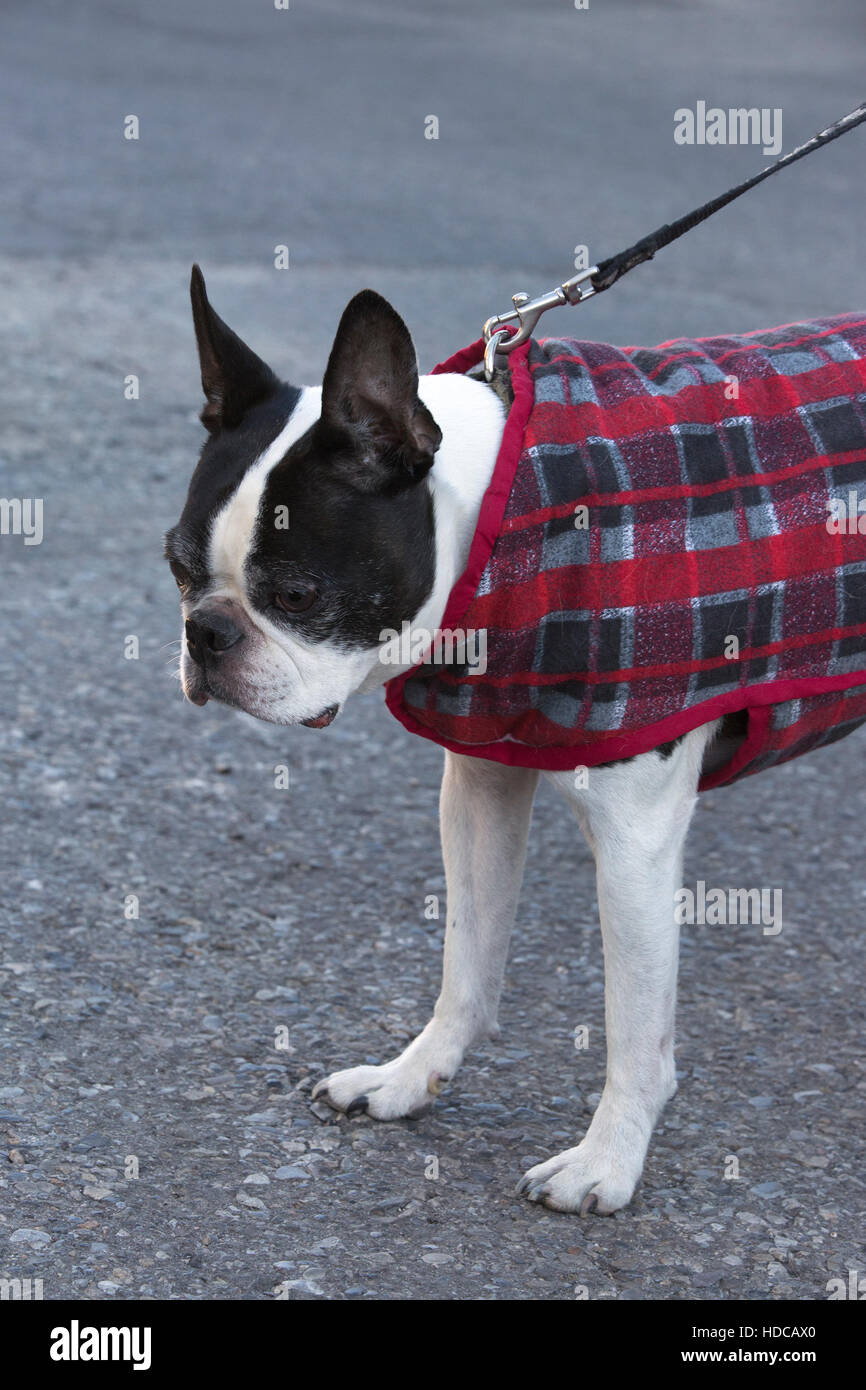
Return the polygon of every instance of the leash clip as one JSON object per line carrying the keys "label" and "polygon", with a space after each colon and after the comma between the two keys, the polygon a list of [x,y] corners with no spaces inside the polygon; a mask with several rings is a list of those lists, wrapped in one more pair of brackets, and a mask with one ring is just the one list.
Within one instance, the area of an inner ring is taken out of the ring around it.
{"label": "leash clip", "polygon": [[512,295],[513,310],[488,318],[483,327],[485,376],[489,382],[493,379],[496,352],[508,353],[530,338],[542,314],[549,309],[567,304],[576,305],[598,293],[591,279],[598,273],[598,267],[594,266],[565,281],[547,293],[532,299],[525,292]]}

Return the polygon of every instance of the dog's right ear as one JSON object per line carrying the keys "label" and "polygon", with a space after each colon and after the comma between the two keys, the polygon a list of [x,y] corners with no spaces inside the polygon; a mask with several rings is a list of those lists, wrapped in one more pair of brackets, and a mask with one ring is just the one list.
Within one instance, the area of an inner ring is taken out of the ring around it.
{"label": "dog's right ear", "polygon": [[417,358],[408,328],[390,303],[372,290],[363,290],[352,299],[342,315],[323,380],[321,418],[318,428],[330,441],[349,445],[332,451],[343,478],[362,493],[392,493],[419,483],[431,468],[443,434],[419,396]]}
{"label": "dog's right ear", "polygon": [[206,428],[213,433],[236,427],[250,408],[270,394],[279,383],[274,373],[223,321],[215,312],[208,301],[203,273],[197,264],[192,267],[190,291],[194,324],[200,362],[202,385],[207,401],[200,417]]}

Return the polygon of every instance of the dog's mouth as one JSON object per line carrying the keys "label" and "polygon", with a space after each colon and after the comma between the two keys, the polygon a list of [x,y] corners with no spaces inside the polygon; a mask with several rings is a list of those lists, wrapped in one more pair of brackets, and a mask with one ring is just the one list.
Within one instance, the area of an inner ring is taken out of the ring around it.
{"label": "dog's mouth", "polygon": [[[261,718],[268,718],[266,713],[247,708],[239,699],[223,691],[215,692],[208,683],[202,682],[185,688],[186,698],[196,706],[203,707],[211,699]],[[291,723],[296,722],[308,728],[324,728],[331,724],[339,712],[340,706],[338,702],[325,709],[315,716],[296,721],[278,721]]]}
{"label": "dog's mouth", "polygon": [[299,722],[306,727],[315,728],[322,728],[327,726],[333,721],[337,714],[339,709],[339,704],[334,704],[325,709],[325,710],[315,717],[304,719]]}
{"label": "dog's mouth", "polygon": [[189,673],[184,673],[182,684],[183,694],[187,700],[197,706],[203,706],[207,704],[209,699],[214,698],[204,675],[198,667],[192,667]]}

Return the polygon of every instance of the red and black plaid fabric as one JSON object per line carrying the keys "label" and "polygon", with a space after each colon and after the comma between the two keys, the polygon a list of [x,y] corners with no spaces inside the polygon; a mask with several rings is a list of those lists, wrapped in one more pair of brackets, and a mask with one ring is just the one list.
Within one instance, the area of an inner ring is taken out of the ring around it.
{"label": "red and black plaid fabric", "polygon": [[[720,785],[834,740],[866,720],[866,316],[852,314],[736,337],[678,340],[651,349],[552,339],[527,344],[508,356],[514,398],[464,573],[451,593],[441,630],[487,633],[487,671],[427,661],[387,683],[388,706],[407,728],[454,750],[511,764],[560,770],[600,764],[644,752],[728,712],[749,710],[748,736],[732,762],[702,785]],[[464,372],[480,362],[481,342],[437,367],[436,372]]]}

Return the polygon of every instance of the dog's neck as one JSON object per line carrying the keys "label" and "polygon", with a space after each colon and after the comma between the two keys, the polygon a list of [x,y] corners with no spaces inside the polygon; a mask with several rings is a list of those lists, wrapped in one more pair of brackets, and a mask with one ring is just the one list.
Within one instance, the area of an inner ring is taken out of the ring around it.
{"label": "dog's neck", "polygon": [[[442,432],[442,440],[427,481],[433,498],[435,535],[435,578],[429,598],[411,621],[411,634],[434,633],[440,626],[451,589],[465,569],[484,494],[490,482],[501,442],[506,413],[502,400],[483,382],[462,375],[444,374],[420,377],[419,394]],[[369,690],[410,668],[411,663],[401,667],[377,665],[360,689]]]}

